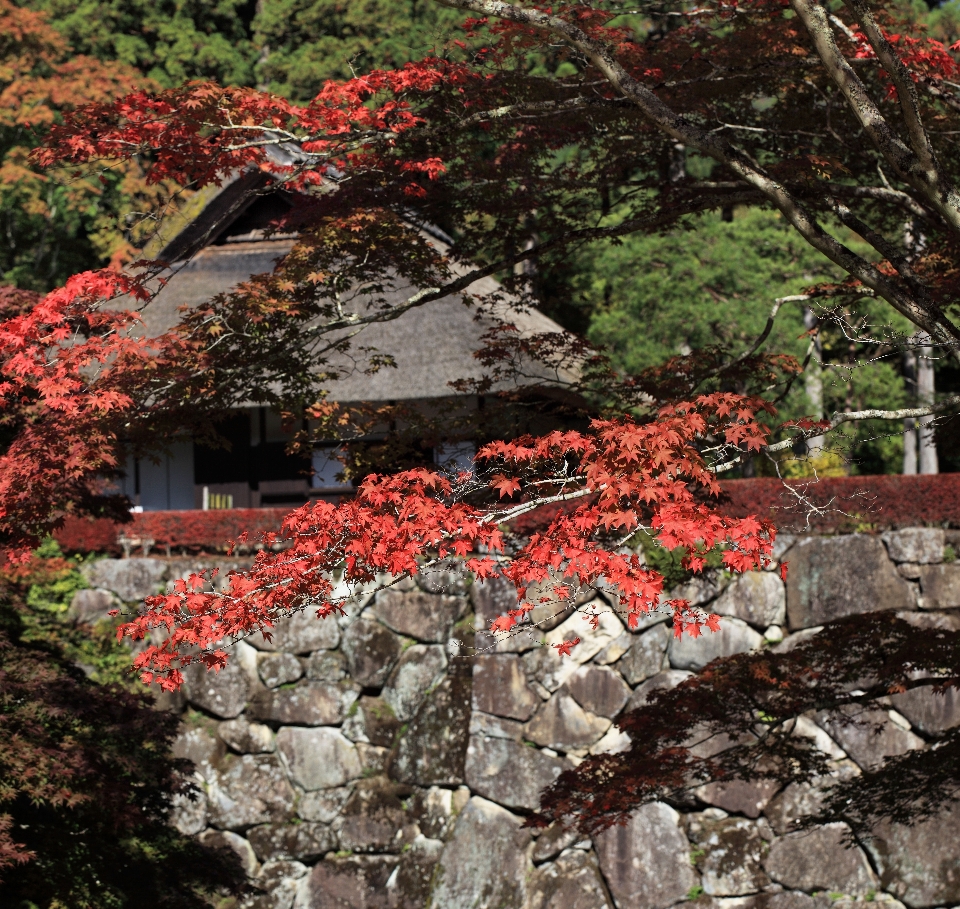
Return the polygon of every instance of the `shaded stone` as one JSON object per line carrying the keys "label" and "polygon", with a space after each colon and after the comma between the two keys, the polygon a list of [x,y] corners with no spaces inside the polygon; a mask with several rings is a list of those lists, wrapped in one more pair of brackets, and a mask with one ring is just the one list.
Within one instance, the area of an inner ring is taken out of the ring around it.
{"label": "shaded stone", "polygon": [[423,568],[415,577],[416,584],[427,593],[438,595],[463,596],[467,594],[471,580],[471,576],[461,560],[449,558],[441,560],[435,565],[428,568]]}
{"label": "shaded stone", "polygon": [[247,712],[250,717],[267,722],[308,726],[335,725],[341,722],[359,694],[358,687],[348,682],[314,682],[310,681],[287,688],[281,688],[258,692],[251,700]]}
{"label": "shaded stone", "polygon": [[822,711],[817,714],[816,721],[859,766],[866,770],[876,769],[888,757],[903,754],[911,750],[923,748],[926,744],[919,737],[895,724],[886,711],[879,709],[864,709],[851,707],[829,713]]}
{"label": "shaded stone", "polygon": [[542,746],[562,751],[568,751],[588,747],[598,741],[610,727],[610,720],[584,711],[578,703],[561,689],[544,704],[533,719],[527,724],[525,732],[526,738]]}
{"label": "shaded stone", "polygon": [[242,753],[269,753],[275,750],[274,734],[270,728],[261,724],[248,722],[244,717],[222,722],[218,725],[218,735],[223,742],[233,750]]}
{"label": "shaded stone", "polygon": [[798,541],[790,552],[790,568],[787,578],[787,607],[789,628],[796,629],[819,625],[845,616],[883,610],[912,610],[916,605],[909,583],[900,577],[889,558],[882,541],[860,533],[835,537],[808,537]]}
{"label": "shaded stone", "polygon": [[391,747],[401,726],[393,710],[382,698],[364,695],[350,709],[348,717],[343,726],[343,734],[355,742],[364,742],[383,747]]}
{"label": "shaded stone", "polygon": [[210,821],[213,826],[229,829],[241,829],[257,824],[283,821],[293,815],[295,794],[276,755],[244,755],[225,762],[226,767],[209,782],[207,793],[209,803]]}
{"label": "shaded stone", "polygon": [[336,849],[336,837],[327,825],[314,822],[305,823],[267,824],[254,827],[247,831],[247,836],[258,858],[262,861],[291,860],[314,861],[330,851]]}
{"label": "shaded stone", "polygon": [[[306,661],[305,674],[308,679],[322,681],[339,681],[347,675],[347,662],[344,653],[340,651],[315,651]],[[343,645],[346,646],[347,631],[343,638]],[[364,684],[358,679],[354,679],[359,683]]]}
{"label": "shaded stone", "polygon": [[926,735],[937,736],[960,723],[960,691],[954,686],[939,694],[935,693],[929,688],[916,688],[890,698],[891,703],[911,724]]}
{"label": "shaded stone", "polygon": [[575,851],[537,869],[531,876],[525,909],[603,909],[609,906],[595,861],[584,852]]}
{"label": "shaded stone", "polygon": [[529,836],[520,826],[521,819],[485,799],[473,796],[460,814],[451,837],[443,851],[438,868],[437,881],[430,904],[432,909],[522,909],[526,893],[526,881],[529,867],[525,854]]}
{"label": "shaded stone", "polygon": [[518,742],[523,738],[524,730],[524,725],[520,722],[490,715],[477,711],[473,711],[470,716],[470,723],[469,730],[471,735],[485,735],[490,737],[510,739]]}
{"label": "shaded stone", "polygon": [[347,670],[351,678],[363,687],[381,687],[385,681],[403,649],[403,643],[400,638],[380,623],[370,619],[360,618],[348,626],[343,635],[343,652],[346,657]]}
{"label": "shaded stone", "polygon": [[278,860],[263,863],[259,872],[250,882],[257,894],[242,903],[244,909],[291,909],[297,892],[299,880],[307,874],[307,868],[298,861]]}
{"label": "shaded stone", "polygon": [[390,752],[387,748],[357,741],[356,747],[361,762],[363,777],[380,774],[386,770]]}
{"label": "shaded stone", "polygon": [[709,783],[694,790],[694,794],[703,802],[731,813],[741,814],[753,819],[758,818],[766,806],[779,789],[779,784],[772,780],[749,781],[739,780]]}
{"label": "shaded stone", "polygon": [[168,572],[167,566],[162,560],[146,558],[114,559],[106,558],[87,563],[80,569],[91,587],[102,588],[115,594],[126,603],[142,600],[161,591]]}
{"label": "shaded stone", "polygon": [[447,676],[427,696],[398,742],[389,769],[390,776],[404,782],[423,786],[436,785],[457,785],[464,781],[466,755],[469,740],[471,689],[471,678],[465,674],[454,672]]}
{"label": "shaded stone", "polygon": [[531,857],[534,863],[538,864],[554,858],[567,849],[573,846],[581,839],[581,835],[575,830],[566,828],[559,824],[554,824],[542,832],[535,842],[534,849]]}
{"label": "shaded stone", "polygon": [[68,618],[81,623],[94,623],[107,618],[110,611],[118,608],[117,600],[109,591],[101,589],[82,589],[74,593],[68,613]]}
{"label": "shaded stone", "polygon": [[663,909],[684,898],[698,881],[690,864],[689,843],[678,825],[679,814],[663,803],[650,803],[636,810],[624,826],[615,826],[595,836],[595,844],[600,866],[618,909]]}
{"label": "shaded stone", "polygon": [[680,638],[672,637],[667,650],[671,666],[676,669],[699,670],[715,659],[759,649],[763,643],[763,636],[739,619],[728,617],[720,621],[720,630],[716,632],[705,631],[701,636],[694,638],[685,634]]}
{"label": "shaded stone", "polygon": [[517,594],[515,586],[506,578],[500,574],[481,580],[476,581],[470,586],[469,596],[475,612],[475,643],[479,652],[522,652],[536,646],[542,634],[538,628],[518,634],[493,634],[489,632],[490,625],[498,617],[517,607]]}
{"label": "shaded stone", "polygon": [[692,854],[696,856],[696,866],[701,875],[701,884],[705,893],[711,896],[731,896],[759,891],[771,882],[761,866],[773,835],[768,824],[739,818],[716,820],[698,817],[691,820],[688,826],[689,836],[698,848]]}
{"label": "shaded stone", "polygon": [[181,730],[171,746],[172,757],[191,761],[197,773],[205,779],[211,779],[226,753],[224,743],[206,728],[181,726]]}
{"label": "shaded stone", "polygon": [[278,732],[276,741],[278,751],[283,757],[294,781],[304,789],[309,791],[341,786],[350,780],[361,776],[362,768],[355,746],[337,730],[328,728],[309,728],[285,727]]}
{"label": "shaded stone", "polygon": [[259,864],[253,849],[247,839],[233,832],[216,830],[206,830],[198,836],[199,843],[208,848],[232,851],[238,858],[246,876],[251,877],[255,876],[259,869]]}
{"label": "shaded stone", "polygon": [[734,617],[751,624],[766,627],[772,625],[782,625],[786,620],[786,595],[784,583],[776,573],[764,571],[750,571],[737,576],[711,605],[710,610],[720,615]]}
{"label": "shaded stone", "polygon": [[189,703],[222,719],[234,718],[242,712],[246,703],[249,687],[247,679],[242,669],[234,661],[228,661],[225,667],[217,671],[209,671],[201,664],[193,663],[183,670],[184,681],[183,690]]}
{"label": "shaded stone", "polygon": [[320,650],[331,650],[336,648],[340,641],[340,631],[336,621],[332,618],[318,618],[313,609],[307,608],[277,620],[273,628],[268,629],[271,638],[269,642],[261,632],[256,632],[247,639],[252,646],[261,651],[270,652],[287,652],[295,654],[305,654]]}
{"label": "shaded stone", "polygon": [[528,686],[525,672],[519,657],[512,654],[496,654],[475,656],[473,663],[472,705],[474,710],[522,721],[528,720],[540,704],[540,700]]}
{"label": "shaded stone", "polygon": [[398,865],[399,859],[395,856],[350,856],[346,857],[328,857],[315,865],[298,892],[297,909],[391,909],[387,887],[388,880]]}
{"label": "shaded stone", "polygon": [[175,793],[171,800],[171,809],[167,819],[182,834],[188,836],[196,835],[206,828],[208,823],[208,809],[206,796],[203,790],[195,786],[190,793]]}
{"label": "shaded stone", "polygon": [[374,777],[370,779],[359,781],[344,806],[339,823],[339,837],[342,848],[355,852],[399,852],[404,843],[401,836],[406,819],[401,799],[411,794],[409,789],[383,777]]}
{"label": "shaded stone", "polygon": [[942,562],[945,542],[944,529],[936,528],[909,528],[902,530],[884,533],[882,538],[887,547],[889,557],[896,563],[934,564]]}
{"label": "shaded stone", "polygon": [[258,669],[259,677],[268,688],[274,688],[297,681],[303,674],[303,668],[299,660],[290,653],[268,653],[262,655],[258,660]]}
{"label": "shaded stone", "polygon": [[920,569],[919,575],[922,598],[921,606],[925,609],[948,609],[960,607],[960,563],[953,563],[925,566]]}
{"label": "shaded stone", "polygon": [[391,589],[378,592],[372,611],[378,619],[395,632],[424,642],[441,643],[448,640],[453,624],[464,614],[467,600],[463,597],[431,594],[418,590],[405,593]]}
{"label": "shaded stone", "polygon": [[629,736],[614,725],[593,745],[588,749],[590,754],[618,753],[626,751],[630,749],[632,742]]}
{"label": "shaded stone", "polygon": [[[425,837],[432,839],[445,839],[450,831],[457,812],[454,805],[454,794],[452,790],[434,786],[427,789],[416,789],[409,800],[408,815],[415,820]],[[464,787],[460,787],[467,797],[463,801],[464,805],[469,798],[469,791]]]}
{"label": "shaded stone", "polygon": [[694,674],[685,670],[668,669],[661,672],[649,678],[642,684],[636,688],[625,709],[626,712],[645,706],[653,693],[661,689],[672,689]]}
{"label": "shaded stone", "polygon": [[328,825],[338,818],[351,791],[349,787],[341,787],[317,791],[306,792],[300,797],[297,807],[297,813],[300,818],[310,821],[318,821]]}
{"label": "shaded stone", "polygon": [[394,711],[399,720],[406,721],[413,717],[428,692],[448,665],[445,648],[439,645],[426,645],[418,644],[410,647],[403,653],[390,675],[381,695]]}
{"label": "shaded stone", "polygon": [[638,636],[628,653],[616,664],[616,668],[631,686],[635,686],[667,667],[666,651],[671,638],[671,634],[666,623],[661,623]]}
{"label": "shaded stone", "polygon": [[567,761],[545,754],[536,748],[520,744],[506,739],[471,736],[465,762],[465,778],[472,791],[508,807],[532,810],[538,809],[541,790],[552,783],[561,772],[571,766]]}
{"label": "shaded stone", "polygon": [[810,782],[792,783],[770,800],[763,811],[777,835],[783,835],[796,829],[797,822],[818,812],[822,808],[826,789],[837,782],[848,780],[859,774],[858,768],[850,761],[840,761],[830,774]]}
{"label": "shaded stone", "polygon": [[568,679],[562,689],[569,693],[584,710],[602,717],[613,718],[621,711],[631,694],[630,689],[616,671],[591,664],[580,668]]}
{"label": "shaded stone", "polygon": [[958,904],[960,899],[960,806],[954,802],[946,804],[939,815],[909,827],[884,822],[865,839],[865,844],[875,861],[884,889],[896,896],[912,909],[923,907]]}
{"label": "shaded stone", "polygon": [[442,854],[444,846],[443,842],[420,835],[415,838],[401,856],[399,863],[388,880],[387,887],[390,909],[421,909],[429,905],[431,892],[435,870]]}
{"label": "shaded stone", "polygon": [[802,832],[790,834],[774,841],[764,862],[764,868],[772,879],[791,889],[810,891],[826,890],[854,896],[862,896],[877,889],[879,884],[862,851],[856,846],[845,845],[843,839],[849,828],[843,823],[833,823]]}

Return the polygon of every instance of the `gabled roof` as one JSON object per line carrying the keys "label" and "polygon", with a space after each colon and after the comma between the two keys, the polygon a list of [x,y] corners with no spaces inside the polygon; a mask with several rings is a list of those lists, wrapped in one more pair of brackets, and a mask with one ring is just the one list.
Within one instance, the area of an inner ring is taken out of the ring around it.
{"label": "gabled roof", "polygon": [[[142,312],[148,335],[158,334],[177,324],[180,306],[192,307],[233,288],[254,274],[272,271],[275,263],[293,247],[294,238],[287,236],[266,237],[257,229],[256,212],[270,207],[269,177],[259,171],[235,176],[201,198],[195,197],[179,218],[162,228],[152,256],[174,263],[167,284]],[[412,309],[393,321],[370,324],[355,338],[355,344],[392,356],[397,365],[367,376],[362,370],[364,357],[357,368],[345,357],[331,363],[343,376],[330,384],[330,399],[342,402],[378,402],[448,398],[456,394],[449,384],[455,380],[480,378],[482,369],[473,355],[482,345],[481,336],[497,323],[491,318],[477,319],[475,310],[452,296]],[[564,331],[561,327],[537,310],[504,310],[501,318],[516,325],[522,334]],[[471,287],[471,292],[488,293],[497,290],[497,282],[486,277]],[[398,304],[417,289],[397,289],[393,295]],[[444,247],[441,231],[429,230],[431,242]],[[550,377],[544,369],[542,379],[549,382]]]}

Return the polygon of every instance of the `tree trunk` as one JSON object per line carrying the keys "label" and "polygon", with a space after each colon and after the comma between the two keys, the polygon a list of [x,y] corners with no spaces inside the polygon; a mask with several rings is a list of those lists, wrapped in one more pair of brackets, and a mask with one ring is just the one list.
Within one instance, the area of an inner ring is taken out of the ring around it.
{"label": "tree trunk", "polygon": [[[904,422],[903,442],[904,446],[903,467],[903,475],[915,475],[918,471],[916,419],[907,417]],[[917,359],[916,354],[911,348],[904,352],[903,372],[905,384],[911,401],[915,403],[917,394]]]}
{"label": "tree trunk", "polygon": [[[919,474],[938,474],[938,458],[934,434],[933,415],[919,417]],[[919,351],[917,371],[917,396],[921,406],[933,405],[935,397],[935,385],[934,364],[931,346],[923,346]],[[921,341],[930,342],[929,336],[921,333]]]}

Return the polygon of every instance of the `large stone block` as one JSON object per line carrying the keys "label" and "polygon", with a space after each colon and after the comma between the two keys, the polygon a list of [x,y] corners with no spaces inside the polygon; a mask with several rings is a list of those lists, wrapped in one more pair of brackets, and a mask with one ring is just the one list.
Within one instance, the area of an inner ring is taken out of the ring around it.
{"label": "large stone block", "polygon": [[259,871],[259,864],[250,843],[243,837],[233,832],[216,830],[206,830],[197,837],[202,846],[218,850],[230,850],[236,855],[244,872],[247,877],[254,877]]}
{"label": "large stone block", "polygon": [[494,634],[489,632],[490,625],[498,617],[517,607],[518,602],[516,588],[509,580],[501,575],[494,576],[476,582],[469,588],[469,596],[475,612],[475,645],[480,652],[523,652],[537,646],[542,636],[542,631],[538,628],[531,628],[519,634],[502,633]]}
{"label": "large stone block", "polygon": [[772,879],[790,889],[809,891],[830,891],[851,896],[864,896],[878,889],[879,883],[860,847],[844,844],[844,835],[849,831],[845,824],[836,823],[788,835],[773,841],[763,867]]}
{"label": "large stone block", "polygon": [[352,705],[359,695],[359,688],[349,682],[304,682],[293,687],[269,690],[258,692],[250,701],[248,714],[251,718],[272,723],[308,726],[335,725],[341,723]]}
{"label": "large stone block", "polygon": [[172,755],[177,758],[191,761],[196,772],[204,779],[212,779],[226,753],[223,741],[211,734],[208,728],[197,726],[189,727],[183,724],[171,748]]}
{"label": "large stone block", "polygon": [[378,622],[364,618],[360,618],[349,625],[343,634],[343,649],[347,662],[347,670],[351,678],[363,687],[381,687],[389,675],[391,670],[402,652],[403,642],[398,636]]}
{"label": "large stone block", "polygon": [[710,611],[725,616],[735,617],[751,624],[766,627],[772,625],[782,625],[786,620],[786,595],[784,583],[776,573],[765,571],[750,571],[736,577],[710,606]]}
{"label": "large stone block", "polygon": [[418,586],[428,593],[445,595],[460,596],[466,595],[471,583],[471,577],[462,560],[454,559],[445,559],[432,566],[423,568],[417,575],[415,579]]}
{"label": "large stone block", "polygon": [[916,605],[909,584],[897,572],[879,538],[861,534],[835,537],[810,537],[799,540],[791,550],[787,586],[787,608],[789,627],[795,629],[816,626],[845,616],[883,610],[913,610]]}
{"label": "large stone block", "polygon": [[945,804],[941,814],[910,827],[883,823],[864,841],[879,871],[884,889],[895,895],[912,909],[960,904],[960,804],[954,802]]}
{"label": "large stone block", "polygon": [[240,753],[269,753],[275,751],[274,733],[268,726],[256,723],[250,723],[244,716],[236,719],[221,722],[217,728],[219,738],[229,747],[233,750]]}
{"label": "large stone block", "polygon": [[405,722],[413,717],[431,687],[438,682],[447,665],[447,659],[444,646],[418,644],[410,647],[404,652],[391,673],[388,680],[381,693],[384,700],[394,711],[398,719]]}
{"label": "large stone block", "polygon": [[168,572],[167,564],[159,559],[141,558],[119,559],[106,558],[90,562],[81,569],[91,587],[105,589],[115,594],[123,601],[130,602],[138,601],[162,591]]}
{"label": "large stone block", "polygon": [[945,692],[936,694],[930,688],[920,687],[891,697],[891,704],[915,727],[926,735],[937,736],[960,723],[960,690],[954,687],[948,688]]}
{"label": "large stone block", "polygon": [[[584,612],[576,612],[544,637],[544,645],[524,655],[524,662],[529,674],[549,691],[555,691],[582,665],[588,662],[624,633],[624,625],[614,612],[600,601],[594,601],[599,614],[598,626],[595,630]],[[554,645],[559,645],[566,640],[580,640],[568,656],[560,656]]]}
{"label": "large stone block", "polygon": [[228,762],[226,767],[209,781],[207,791],[210,821],[213,826],[228,829],[243,829],[256,824],[284,821],[293,815],[295,794],[276,755],[244,755]]}
{"label": "large stone block", "polygon": [[117,598],[109,591],[101,589],[82,589],[75,592],[71,602],[68,617],[76,622],[92,624],[102,620],[108,618],[111,611],[120,608]]}
{"label": "large stone block", "polygon": [[672,689],[694,674],[686,670],[667,669],[649,678],[635,689],[625,708],[626,712],[645,706],[655,692],[661,689]]}
{"label": "large stone block", "polygon": [[292,909],[300,880],[307,874],[307,868],[302,863],[290,860],[277,860],[263,863],[257,876],[249,881],[256,894],[246,898],[243,904],[244,909]]}
{"label": "large stone block", "polygon": [[534,718],[526,726],[526,738],[539,745],[561,751],[568,751],[588,748],[600,739],[610,727],[610,720],[585,711],[571,696],[561,689],[545,702]]}
{"label": "large stone block", "polygon": [[395,632],[424,642],[443,643],[448,640],[453,625],[465,612],[467,602],[465,597],[431,594],[416,590],[406,593],[390,589],[378,592],[372,612],[379,620]]}
{"label": "large stone block", "polygon": [[526,883],[530,868],[525,854],[529,838],[527,833],[520,829],[521,819],[485,799],[473,796],[461,813],[441,856],[436,885],[430,904],[431,909],[523,909],[526,893]]}
{"label": "large stone block", "polygon": [[739,619],[728,617],[721,620],[719,632],[705,631],[701,636],[694,638],[686,634],[680,638],[672,637],[667,650],[671,666],[676,669],[691,670],[698,671],[715,659],[759,649],[763,643],[763,636]]}
{"label": "large stone block", "polygon": [[701,801],[730,813],[741,814],[752,819],[758,818],[779,788],[779,784],[771,780],[748,781],[744,780],[733,780],[729,781],[709,783],[697,788],[694,793]]}
{"label": "large stone block", "polygon": [[189,703],[222,719],[230,719],[238,716],[243,710],[247,699],[249,688],[247,677],[236,661],[228,661],[225,667],[217,671],[208,671],[202,664],[194,663],[185,668],[183,672],[184,680],[183,690]]}
{"label": "large stone block", "polygon": [[568,679],[563,688],[589,713],[612,719],[622,710],[631,695],[631,691],[617,671],[594,665],[587,665],[580,668]]}
{"label": "large stone block", "polygon": [[769,885],[770,881],[763,869],[762,863],[773,835],[768,824],[739,818],[717,820],[694,816],[688,826],[689,836],[696,845],[696,866],[701,875],[701,883],[705,894],[712,896],[733,896],[757,892]]}
{"label": "large stone block", "polygon": [[331,650],[336,648],[340,641],[340,630],[334,618],[318,618],[314,609],[306,608],[278,620],[273,628],[267,629],[271,639],[268,641],[261,632],[256,632],[248,638],[249,643],[258,650],[269,652],[286,652],[296,654],[306,654],[319,650]]}
{"label": "large stone block", "polygon": [[301,883],[296,902],[297,909],[392,909],[387,885],[400,860],[395,856],[361,856],[335,857],[331,856],[316,864],[308,876]]}
{"label": "large stone block", "polygon": [[567,761],[545,754],[536,748],[523,745],[507,739],[478,736],[471,736],[467,753],[465,769],[466,781],[471,790],[485,797],[508,807],[531,810],[539,809],[540,791],[552,783],[562,771],[571,766]]}
{"label": "large stone block", "polygon": [[247,837],[257,856],[262,862],[284,860],[314,861],[337,847],[336,837],[327,825],[314,822],[304,822],[289,824],[267,824],[254,827],[247,832]]}
{"label": "large stone block", "polygon": [[382,777],[375,777],[358,782],[344,806],[342,815],[338,822],[341,847],[352,852],[400,852],[404,842],[402,837],[404,824],[406,820],[402,800],[410,794],[410,790]]}
{"label": "large stone block", "polygon": [[433,689],[421,705],[397,744],[389,769],[390,775],[397,780],[422,786],[461,784],[465,778],[465,762],[469,739],[470,717],[471,679],[463,673],[452,673]]}
{"label": "large stone block", "polygon": [[934,564],[942,562],[945,542],[945,534],[941,528],[911,528],[883,534],[882,538],[887,547],[890,558],[896,563]]}
{"label": "large stone block", "polygon": [[355,742],[363,742],[382,747],[392,747],[401,725],[392,708],[381,698],[363,695],[350,709],[348,717],[343,726],[343,734]]}
{"label": "large stone block", "polygon": [[919,577],[922,596],[922,607],[926,609],[951,609],[960,607],[960,563],[954,562],[949,564],[929,565],[921,567],[919,571]]}
{"label": "large stone block", "polygon": [[535,871],[529,881],[527,900],[523,909],[611,909],[594,860],[583,851],[575,850],[562,856],[555,862],[544,864]]}
{"label": "large stone block", "polygon": [[820,711],[815,720],[861,768],[867,770],[876,769],[888,757],[900,755],[912,750],[925,748],[924,741],[911,732],[902,728],[892,721],[886,710],[847,708],[841,711],[829,712]]}
{"label": "large stone block", "polygon": [[472,695],[473,710],[522,721],[529,719],[541,702],[535,693],[529,688],[524,668],[518,656],[513,654],[478,655],[474,660]]}
{"label": "large stone block", "polygon": [[430,905],[430,897],[436,868],[443,851],[444,842],[418,835],[401,856],[397,868],[388,880],[387,885],[390,909],[422,909]]}
{"label": "large stone block", "polygon": [[[305,666],[305,674],[308,679],[322,681],[339,681],[347,675],[347,661],[344,653],[340,651],[316,651],[307,658]],[[354,678],[358,683],[363,685],[367,684],[359,678]],[[346,632],[343,639],[344,647],[346,646]]]}
{"label": "large stone block", "polygon": [[630,686],[635,686],[668,667],[666,652],[671,638],[670,626],[665,623],[660,623],[637,637],[634,644],[615,666]]}
{"label": "large stone block", "polygon": [[326,728],[308,728],[285,727],[278,732],[276,741],[278,751],[282,755],[294,781],[307,791],[337,787],[359,777],[362,772],[361,763],[355,746],[337,730]]}
{"label": "large stone block", "polygon": [[171,809],[167,819],[181,834],[187,836],[197,835],[208,826],[208,810],[206,793],[196,785],[190,793],[176,793],[171,799]]}
{"label": "large stone block", "polygon": [[264,653],[257,659],[257,667],[260,680],[269,688],[274,688],[297,681],[303,674],[303,668],[300,661],[294,655],[287,653]]}
{"label": "large stone block", "polygon": [[679,814],[663,803],[650,803],[636,810],[625,825],[609,828],[594,839],[601,868],[618,909],[663,909],[683,899],[698,882],[690,862],[690,845],[679,826]]}

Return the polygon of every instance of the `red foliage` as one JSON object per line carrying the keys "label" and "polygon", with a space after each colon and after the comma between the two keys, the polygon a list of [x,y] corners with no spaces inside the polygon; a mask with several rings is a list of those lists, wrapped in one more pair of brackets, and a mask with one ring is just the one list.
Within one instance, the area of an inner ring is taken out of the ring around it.
{"label": "red foliage", "polygon": [[245,533],[255,536],[279,530],[288,510],[284,508],[263,508],[201,511],[157,511],[132,514],[129,523],[119,523],[111,520],[70,517],[53,533],[64,552],[97,552],[119,554],[122,550],[121,537],[128,539],[134,549],[149,541],[147,545],[157,550],[180,549],[196,552],[216,552],[225,550]]}

